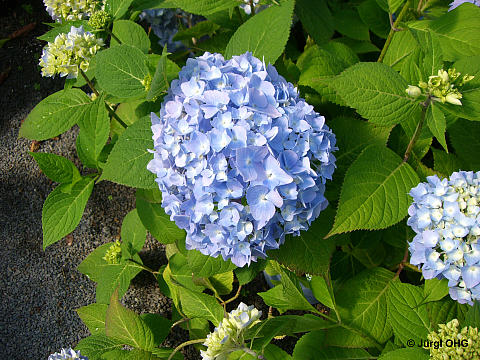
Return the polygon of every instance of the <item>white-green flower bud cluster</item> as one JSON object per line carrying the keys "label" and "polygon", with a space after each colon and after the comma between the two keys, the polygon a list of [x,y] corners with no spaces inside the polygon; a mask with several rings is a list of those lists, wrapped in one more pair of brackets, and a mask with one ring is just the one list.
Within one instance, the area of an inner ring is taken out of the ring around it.
{"label": "white-green flower bud cluster", "polygon": [[55,39],[53,43],[48,43],[44,48],[39,64],[42,68],[42,76],[47,77],[53,77],[58,74],[62,77],[73,78],[78,78],[79,69],[84,71],[88,70],[89,64],[91,59],[104,44],[102,39],[97,39],[93,34],[84,31],[83,27],[77,28],[73,26],[68,34],[63,33],[58,35]]}
{"label": "white-green flower bud cluster", "polygon": [[103,8],[103,1],[95,0],[43,0],[47,11],[54,20],[58,22],[88,19],[94,12]]}
{"label": "white-green flower bud cluster", "polygon": [[208,347],[206,351],[201,351],[202,360],[220,360],[227,359],[228,354],[234,351],[241,349],[244,345],[244,332],[260,321],[259,319],[262,313],[253,306],[248,306],[241,302],[236,309],[227,314],[227,317],[223,319],[213,332],[208,335],[204,345]]}
{"label": "white-green flower bud cluster", "polygon": [[409,85],[405,91],[410,96],[416,98],[423,94],[426,96],[430,96],[434,101],[438,101],[444,103],[449,103],[455,105],[462,105],[461,101],[462,95],[457,89],[475,77],[473,76],[466,75],[462,77],[453,67],[447,71],[443,70],[444,69],[439,70],[437,75],[433,75],[429,77],[428,83],[421,81],[419,82],[418,86]]}
{"label": "white-green flower bud cluster", "polygon": [[431,344],[435,342],[441,346],[429,346],[430,354],[430,359],[435,360],[446,360],[450,359],[461,360],[469,360],[480,359],[480,338],[478,332],[478,328],[469,327],[465,327],[460,330],[458,329],[459,323],[457,319],[454,319],[446,324],[439,324],[439,331],[430,333],[427,337]]}
{"label": "white-green flower bud cluster", "polygon": [[109,247],[104,257],[102,258],[109,264],[117,264],[120,262],[122,249],[121,251],[121,244],[119,240],[117,240]]}
{"label": "white-green flower bud cluster", "polygon": [[99,11],[94,12],[91,16],[88,23],[92,28],[97,29],[103,29],[111,19],[111,17],[107,12],[103,10],[99,10]]}

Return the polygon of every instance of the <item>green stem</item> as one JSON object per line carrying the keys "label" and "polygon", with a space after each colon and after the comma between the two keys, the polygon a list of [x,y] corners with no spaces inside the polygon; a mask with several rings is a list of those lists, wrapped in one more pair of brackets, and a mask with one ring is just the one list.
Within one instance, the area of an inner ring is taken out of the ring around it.
{"label": "green stem", "polygon": [[420,120],[410,141],[408,145],[404,155],[403,162],[407,162],[410,156],[412,150],[420,134],[426,117],[426,113],[428,106],[429,106],[431,101],[431,97],[429,96],[425,102],[421,103],[422,108],[422,112]]}
{"label": "green stem", "polygon": [[242,288],[242,284],[241,286],[240,284],[235,295],[231,298],[225,301],[223,301],[222,305],[225,305],[235,300],[240,296],[240,292]]}
{"label": "green stem", "polygon": [[194,340],[190,340],[183,343],[176,347],[172,353],[170,355],[167,360],[171,360],[177,352],[183,348],[183,347],[194,344],[202,343],[206,341],[206,339],[196,339]]}
{"label": "green stem", "polygon": [[[105,102],[105,105],[109,114],[119,122],[121,126],[125,128],[125,130],[128,126],[115,112],[107,102]],[[99,92],[96,90],[93,84],[89,79],[83,70],[79,69],[82,76],[85,80],[87,83],[89,87],[97,97],[100,96]]]}
{"label": "green stem", "polygon": [[136,265],[144,270],[149,272],[153,274],[153,275],[157,275],[161,273],[159,272],[154,270],[132,259],[130,259],[126,260]]}
{"label": "green stem", "polygon": [[121,40],[107,27],[105,29],[106,31],[111,37],[112,38],[120,45],[122,44]]}
{"label": "green stem", "polygon": [[393,38],[394,34],[394,33],[398,31],[397,27],[399,23],[400,23],[407,12],[407,11],[410,6],[410,4],[411,0],[407,0],[407,1],[398,16],[398,17],[391,28],[385,43],[377,62],[382,62],[385,56],[387,50]]}
{"label": "green stem", "polygon": [[170,329],[172,329],[176,326],[182,323],[186,322],[190,320],[189,318],[183,318],[179,320],[172,324]]}

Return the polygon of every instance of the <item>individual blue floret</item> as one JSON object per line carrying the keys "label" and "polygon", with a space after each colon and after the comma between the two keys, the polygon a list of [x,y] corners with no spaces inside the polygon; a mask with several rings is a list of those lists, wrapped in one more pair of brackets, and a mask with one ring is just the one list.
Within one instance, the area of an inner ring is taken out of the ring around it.
{"label": "individual blue floret", "polygon": [[450,11],[463,4],[464,3],[471,3],[475,5],[480,7],[480,0],[454,0],[453,2],[448,5],[450,6],[448,11]]}
{"label": "individual blue floret", "polygon": [[148,165],[148,169],[155,174],[163,197],[162,205],[175,223],[187,232],[186,247],[214,257],[221,255],[225,260],[231,259],[234,264],[241,267],[260,257],[265,259],[267,250],[278,248],[288,234],[299,235],[301,230],[306,230],[328,203],[324,195],[326,180],[331,179],[335,166],[336,137],[325,124],[325,119],[301,98],[292,84],[285,81],[271,65],[267,66],[249,52],[226,61],[221,54],[206,53],[201,57],[189,59],[179,74],[179,79],[173,81],[160,110],[160,118],[152,113],[152,128],[154,144],[154,158]]}
{"label": "individual blue floret", "polygon": [[480,299],[480,244],[477,244],[480,234],[480,173],[460,171],[452,174],[449,179],[439,179],[436,175],[427,177],[427,183],[421,183],[409,192],[414,200],[408,211],[410,216],[407,223],[417,233],[409,247],[411,255],[410,263],[421,268],[425,279],[431,279],[435,277],[440,279],[447,278],[450,289],[450,296],[459,302],[473,304],[473,300]]}

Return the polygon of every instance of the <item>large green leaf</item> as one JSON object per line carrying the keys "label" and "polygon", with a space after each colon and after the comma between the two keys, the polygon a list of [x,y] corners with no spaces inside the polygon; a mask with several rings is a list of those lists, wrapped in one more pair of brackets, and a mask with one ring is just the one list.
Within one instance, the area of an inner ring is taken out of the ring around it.
{"label": "large green leaf", "polygon": [[122,342],[123,344],[132,346],[139,349],[150,350],[154,348],[154,336],[151,330],[144,321],[136,314],[132,311],[122,306],[122,305],[118,299],[118,293],[116,290],[111,298],[110,304],[106,312],[106,318],[105,323],[107,336],[113,338]]}
{"label": "large green leaf", "polygon": [[347,171],[340,198],[334,225],[328,236],[339,233],[362,229],[382,229],[395,224],[406,216],[410,201],[408,191],[419,183],[419,177],[410,166],[391,150],[382,146],[372,145],[365,149]]}
{"label": "large green leaf", "polygon": [[334,25],[335,29],[341,34],[353,39],[361,41],[369,41],[370,39],[369,31],[368,27],[361,19],[356,8],[349,6],[343,8],[335,13],[334,14]]}
{"label": "large green leaf", "polygon": [[146,99],[148,100],[152,100],[156,97],[160,95],[168,89],[169,84],[167,76],[167,61],[168,63],[166,48],[164,48],[163,53],[158,62],[152,82],[150,90],[148,92]]}
{"label": "large green leaf", "polygon": [[224,261],[221,255],[215,258],[210,256],[204,255],[196,250],[189,250],[187,256],[187,260],[195,276],[202,277],[209,277],[213,275],[222,273],[233,270],[237,267],[230,260]]}
{"label": "large green leaf", "polygon": [[87,107],[91,102],[90,98],[80,89],[69,89],[67,90],[62,90],[51,95],[41,101],[30,113],[23,123],[19,132],[19,136],[34,140],[45,140],[56,136],[68,130],[82,118]]}
{"label": "large green leaf", "polygon": [[431,302],[440,300],[446,296],[449,292],[448,281],[449,280],[445,279],[440,280],[436,278],[425,280],[424,294],[424,298],[423,303]]}
{"label": "large green leaf", "polygon": [[321,43],[330,39],[334,32],[334,24],[332,16],[325,0],[319,0],[315,1],[307,0],[296,0],[295,5],[295,10],[301,21],[303,26],[309,34],[310,34],[317,44]]}
{"label": "large green leaf", "polygon": [[81,339],[77,346],[76,346],[75,350],[80,350],[82,355],[87,357],[93,360],[97,360],[101,359],[103,354],[107,353],[113,350],[122,348],[122,343],[114,339],[112,339],[104,335],[99,334],[95,335],[95,334],[88,337]]}
{"label": "large green leaf", "polygon": [[331,286],[327,282],[324,277],[318,276],[313,276],[310,282],[310,284],[313,294],[317,300],[324,305],[331,309],[335,309],[335,301]]}
{"label": "large green leaf", "polygon": [[444,148],[448,152],[445,136],[446,126],[446,121],[445,116],[435,103],[431,103],[427,110],[426,117],[426,123],[430,131]]}
{"label": "large green leaf", "polygon": [[[132,21],[128,20],[118,20],[113,22],[113,26],[112,33],[120,40],[122,44],[127,44],[139,48],[143,53],[148,53],[150,46],[150,41],[147,35],[141,26]],[[114,46],[119,45],[114,36],[111,40],[110,46]]]}
{"label": "large green leaf", "polygon": [[142,189],[138,189],[136,193],[136,205],[139,216],[143,224],[152,235],[160,242],[164,244],[174,243],[176,241],[185,239],[186,234],[184,230],[179,228],[174,222],[170,220],[170,216],[166,214],[163,208],[159,202],[152,200],[147,190]]}
{"label": "large green leaf", "polygon": [[55,154],[49,153],[44,153],[30,152],[30,154],[35,160],[39,166],[42,172],[50,179],[55,182],[62,183],[70,183],[74,182],[80,178],[80,174],[78,170],[74,164],[69,160],[61,156]]}
{"label": "large green leaf", "polygon": [[281,245],[279,249],[269,251],[267,256],[271,257],[292,270],[309,273],[313,275],[323,275],[328,271],[330,262],[331,255],[335,248],[334,240],[328,239],[322,239],[326,234],[334,216],[333,210],[328,208],[320,213],[319,217],[312,223],[309,231],[302,231],[299,236],[287,236],[285,243]]}
{"label": "large green leaf", "polygon": [[94,183],[94,178],[83,178],[70,187],[66,184],[60,185],[51,192],[45,201],[42,211],[43,247],[43,249],[61,239],[74,230],[80,221],[87,202],[93,189]]}
{"label": "large green leaf", "polygon": [[151,125],[149,117],[144,117],[133,124],[126,129],[119,138],[110,154],[106,163],[100,180],[109,180],[114,182],[132,187],[143,188],[155,188],[158,186],[155,181],[155,175],[147,170],[147,164],[154,156],[147,150],[153,148],[152,133],[150,127]]}
{"label": "large green leaf", "polygon": [[393,335],[392,327],[387,320],[387,295],[388,291],[391,286],[394,275],[393,273],[382,268],[374,268],[362,272],[356,276],[346,281],[340,290],[335,294],[337,309],[343,322],[371,337],[379,343],[384,343]]}
{"label": "large green leaf", "polygon": [[178,7],[185,11],[190,13],[197,14],[205,16],[224,10],[232,8],[238,5],[238,1],[234,0],[172,0]]}
{"label": "large green leaf", "polygon": [[405,90],[409,84],[395,71],[390,67],[381,63],[359,63],[350,67],[334,79],[333,86],[336,90],[338,95],[346,102],[348,106],[355,108],[360,115],[372,122],[384,126],[388,126],[397,124],[407,120],[412,117],[419,118],[420,108],[416,100],[406,95]]}
{"label": "large green leaf", "polygon": [[105,11],[109,13],[114,19],[118,19],[122,17],[127,11],[133,0],[105,0]]}
{"label": "large green leaf", "polygon": [[104,258],[107,251],[113,243],[111,242],[109,243],[103,244],[98,247],[93,251],[79,264],[77,268],[82,274],[86,275],[89,279],[93,281],[98,282],[103,271],[104,267],[109,265]]}
{"label": "large green leaf", "polygon": [[430,358],[429,353],[425,350],[417,347],[415,348],[403,348],[391,351],[384,354],[379,357],[378,360],[429,360]]}
{"label": "large green leaf", "polygon": [[[131,257],[138,253],[143,247],[146,240],[146,230],[141,221],[138,215],[137,209],[132,209],[125,217],[123,221],[121,231],[122,247],[122,255]],[[123,254],[124,250],[127,254]]]}
{"label": "large green leaf", "polygon": [[223,308],[213,296],[198,292],[179,286],[178,289],[182,310],[187,317],[192,318],[197,318],[197,317],[206,319],[212,322],[216,326],[222,321],[224,314]]}
{"label": "large green leaf", "polygon": [[457,156],[466,166],[466,169],[474,171],[480,171],[480,156],[477,155],[480,153],[480,122],[474,122],[462,119],[458,119],[454,124],[449,127],[448,132],[450,136],[450,140]]}
{"label": "large green leaf", "polygon": [[444,151],[432,148],[432,150],[434,161],[434,169],[446,177],[452,173],[460,170],[466,168],[466,167],[462,165],[463,163],[458,157],[458,156],[452,153],[447,153]]}
{"label": "large green leaf", "polygon": [[240,55],[248,51],[252,52],[254,56],[265,61],[266,64],[271,63],[272,65],[283,52],[289,36],[292,20],[294,5],[294,0],[281,0],[278,5],[272,6],[266,9],[252,17],[239,27],[232,37],[227,45],[225,53],[227,59],[235,55]]}
{"label": "large green leaf", "polygon": [[147,56],[139,49],[130,45],[122,44],[100,52],[96,56],[96,70],[95,75],[101,88],[111,95],[121,98],[133,98],[138,97],[144,94],[147,88],[145,88],[147,75],[149,75],[148,68],[146,64]]}
{"label": "large green leaf", "polygon": [[150,313],[139,315],[144,322],[151,330],[154,336],[154,346],[160,346],[165,339],[168,335],[174,322],[164,317],[159,314],[151,314]]}
{"label": "large green leaf", "polygon": [[440,43],[444,56],[444,60],[451,61],[455,61],[466,56],[480,55],[480,10],[477,6],[468,3],[446,13],[442,16],[425,24],[427,29],[421,21],[414,24],[409,25],[420,30],[429,30],[436,35]]}
{"label": "large green leaf", "polygon": [[403,31],[395,33],[394,35],[383,60],[383,63],[390,66],[396,70],[400,70],[401,67],[404,61],[407,59],[418,49],[419,45],[417,41],[414,37],[412,33],[408,31]]}
{"label": "large green leaf", "polygon": [[289,302],[290,309],[312,311],[310,312],[315,312],[315,308],[311,305],[305,297],[298,278],[297,275],[287,269],[281,268],[281,282],[283,290],[283,294],[284,298]]}
{"label": "large green leaf", "polygon": [[465,322],[461,325],[463,326],[477,327],[476,328],[480,327],[480,303],[477,301],[475,301],[473,306],[469,309],[465,316]]}
{"label": "large green leaf", "polygon": [[299,84],[311,87],[326,99],[343,105],[343,102],[337,95],[334,88],[331,85],[333,78],[345,69],[359,61],[358,57],[348,46],[338,42],[332,41],[326,44],[310,46],[298,59],[297,64],[301,72]]}
{"label": "large green leaf", "polygon": [[103,97],[99,97],[94,102],[87,106],[84,116],[80,120],[78,124],[81,129],[77,138],[77,151],[85,166],[94,168],[98,167],[98,161],[100,154],[108,139],[110,130],[110,123],[108,114]]}
{"label": "large green leaf", "polygon": [[102,304],[93,303],[86,306],[76,309],[76,311],[83,323],[87,326],[89,330],[92,335],[105,335],[105,320],[106,312],[108,305]]}
{"label": "large green leaf", "polygon": [[385,11],[391,14],[395,13],[405,0],[376,0],[380,7]]}
{"label": "large green leaf", "polygon": [[390,25],[389,21],[388,16],[382,9],[378,4],[376,0],[366,0],[361,3],[357,8],[360,17],[365,24],[369,26],[370,30],[378,36],[382,38],[386,38],[388,34],[390,29]]}
{"label": "large green leaf", "polygon": [[426,304],[429,317],[429,322],[432,329],[436,330],[438,324],[445,324],[451,320],[456,319],[462,324],[463,321],[467,312],[471,307],[466,304],[460,304],[456,301],[452,301],[451,298],[444,298],[443,300],[428,303]]}
{"label": "large green leaf", "polygon": [[[125,294],[129,287],[131,280],[143,269],[138,265],[131,262],[125,262],[120,264],[109,264],[105,266],[102,266],[102,272],[100,273],[96,290],[96,297],[97,303],[102,303],[107,304],[111,299],[111,297],[114,292],[121,296]],[[140,263],[140,258],[136,257],[135,260]]]}
{"label": "large green leaf", "polygon": [[388,295],[388,316],[389,322],[397,339],[402,343],[406,345],[408,340],[413,340],[417,345],[422,340],[427,338],[428,333],[432,331],[426,306],[421,304],[423,300],[423,291],[419,288],[415,286],[398,282],[392,282]]}

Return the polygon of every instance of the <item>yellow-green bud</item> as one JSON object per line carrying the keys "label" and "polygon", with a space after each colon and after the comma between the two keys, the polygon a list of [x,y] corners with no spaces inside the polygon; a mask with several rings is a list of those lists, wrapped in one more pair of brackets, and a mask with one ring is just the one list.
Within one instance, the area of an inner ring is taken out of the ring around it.
{"label": "yellow-green bud", "polygon": [[151,88],[152,80],[152,76],[149,74],[147,74],[144,79],[141,83],[144,86],[146,91],[148,92]]}
{"label": "yellow-green bud", "polygon": [[88,23],[91,26],[95,29],[103,29],[108,23],[111,19],[110,15],[106,12],[104,10],[101,10],[94,12],[91,16]]}
{"label": "yellow-green bud", "polygon": [[447,360],[451,359],[460,360],[474,360],[480,358],[480,339],[477,328],[469,327],[465,327],[460,330],[458,329],[459,323],[457,319],[454,319],[446,324],[439,324],[438,327],[439,328],[438,332],[431,332],[427,337],[428,341],[424,347],[430,351],[430,359],[435,360]]}
{"label": "yellow-green bud", "polygon": [[104,257],[102,258],[109,264],[117,264],[120,262],[121,256],[121,244],[119,240],[117,240],[109,247]]}

